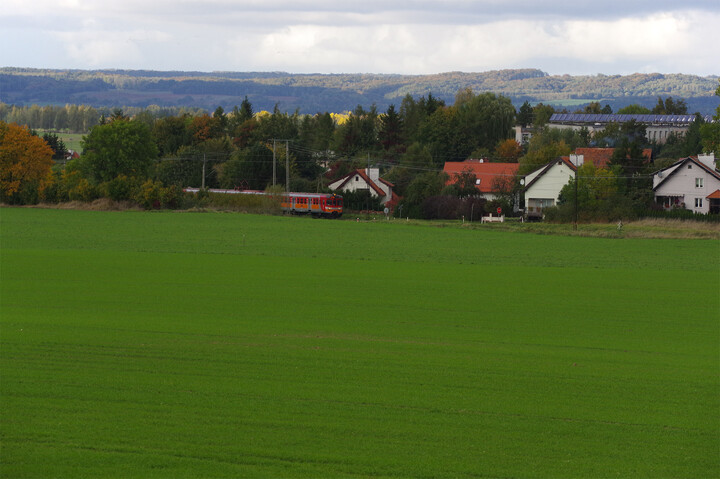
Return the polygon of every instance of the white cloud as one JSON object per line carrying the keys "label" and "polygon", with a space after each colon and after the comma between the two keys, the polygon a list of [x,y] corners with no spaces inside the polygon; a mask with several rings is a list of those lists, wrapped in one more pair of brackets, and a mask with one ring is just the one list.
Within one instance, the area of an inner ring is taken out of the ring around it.
{"label": "white cloud", "polygon": [[[102,67],[195,70],[282,70],[294,72],[348,72],[429,73],[458,70],[467,71],[535,66],[551,73],[628,73],[652,70],[717,75],[720,61],[715,45],[720,44],[720,7],[716,0],[695,0],[688,2],[657,0],[586,2],[511,0],[450,0],[444,3],[427,0],[374,0],[343,2],[319,0],[4,0],[0,15],[0,41],[18,46],[4,53],[0,61],[7,66],[94,68]],[[60,44],[49,58],[42,49],[23,50],[24,46],[56,41]],[[680,10],[691,4],[695,10]],[[37,13],[52,11],[52,16]]]}
{"label": "white cloud", "polygon": [[[563,59],[568,63],[595,63],[605,66],[624,61],[635,61],[639,66],[651,64],[665,65],[672,61],[680,66],[687,64],[699,65],[706,61],[705,72],[717,67],[716,54],[703,46],[709,35],[697,35],[695,28],[704,23],[711,24],[720,19],[692,14],[684,15],[657,14],[652,16],[605,21],[568,20],[557,22],[524,20],[502,21],[478,25],[461,25],[450,28],[446,25],[380,25],[339,28],[319,25],[296,25],[262,35],[251,61],[261,68],[302,72],[317,71],[339,72],[345,71],[416,73],[430,73],[455,70],[472,71],[521,66],[543,67],[534,63],[539,58]],[[249,49],[253,42],[241,36],[244,50]],[[689,62],[694,58],[700,59],[694,63]]]}
{"label": "white cloud", "polygon": [[55,35],[65,48],[69,57],[76,62],[83,63],[92,68],[112,67],[116,65],[133,65],[137,68],[141,68],[143,63],[143,45],[148,44],[156,44],[166,42],[172,37],[166,33],[144,31],[110,32],[94,30],[85,30],[77,32],[57,32]]}

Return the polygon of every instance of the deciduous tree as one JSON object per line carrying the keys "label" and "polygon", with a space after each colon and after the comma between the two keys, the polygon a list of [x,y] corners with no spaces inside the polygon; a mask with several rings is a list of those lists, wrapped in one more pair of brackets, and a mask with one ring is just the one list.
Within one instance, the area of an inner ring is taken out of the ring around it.
{"label": "deciduous tree", "polygon": [[498,144],[495,150],[495,158],[500,162],[517,162],[520,157],[523,153],[523,148],[515,139],[507,139],[498,143]]}
{"label": "deciduous tree", "polygon": [[151,166],[158,156],[158,150],[147,125],[140,123],[123,119],[117,119],[103,125],[96,125],[88,135],[84,137],[82,144],[84,149],[83,162],[90,177],[96,181],[107,181],[121,174],[128,176],[147,177]]}
{"label": "deciduous tree", "polygon": [[37,200],[39,194],[52,181],[51,172],[53,151],[44,140],[31,134],[29,130],[16,124],[10,124],[0,121],[0,199],[14,203],[21,202],[33,202]]}

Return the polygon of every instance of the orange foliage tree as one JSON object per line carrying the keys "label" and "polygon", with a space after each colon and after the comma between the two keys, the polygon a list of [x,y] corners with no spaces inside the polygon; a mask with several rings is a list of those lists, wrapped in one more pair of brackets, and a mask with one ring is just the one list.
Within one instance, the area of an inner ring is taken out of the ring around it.
{"label": "orange foliage tree", "polygon": [[495,151],[495,155],[498,159],[498,161],[505,162],[517,162],[523,153],[523,148],[515,139],[507,139],[498,143]]}
{"label": "orange foliage tree", "polygon": [[51,168],[53,164],[53,151],[44,140],[31,134],[28,129],[13,123],[6,123],[0,120],[0,200],[15,203],[37,201],[38,196],[52,181]]}

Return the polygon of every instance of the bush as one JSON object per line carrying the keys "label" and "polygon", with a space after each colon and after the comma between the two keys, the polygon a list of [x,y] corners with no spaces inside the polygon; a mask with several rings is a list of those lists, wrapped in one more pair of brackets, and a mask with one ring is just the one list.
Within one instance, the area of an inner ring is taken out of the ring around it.
{"label": "bush", "polygon": [[76,201],[89,202],[95,200],[100,196],[97,190],[86,178],[80,177],[73,180],[71,185],[67,185],[67,196],[70,201]]}
{"label": "bush", "polygon": [[133,200],[146,209],[159,209],[162,205],[162,194],[163,186],[161,182],[147,179],[135,193],[133,197]]}
{"label": "bush", "polygon": [[370,194],[369,190],[358,190],[356,191],[348,191],[342,193],[343,199],[343,204],[345,209],[359,211],[363,210],[376,211],[382,211],[384,208],[379,197],[373,196]]}
{"label": "bush", "polygon": [[422,217],[425,219],[460,219],[465,218],[469,221],[473,220],[477,220],[481,218],[486,201],[484,198],[478,197],[460,198],[453,196],[448,196],[440,195],[430,197],[425,200],[422,205]]}
{"label": "bush", "polygon": [[681,219],[688,219],[698,221],[707,222],[720,223],[720,215],[716,214],[701,214],[682,208],[669,210],[659,209],[648,209],[640,213],[639,217],[648,218]]}
{"label": "bush", "polygon": [[136,189],[132,199],[146,209],[175,208],[179,208],[185,205],[186,201],[182,189],[174,185],[166,187],[159,181],[155,181],[148,179]]}
{"label": "bush", "polygon": [[134,177],[130,177],[121,174],[115,178],[106,182],[100,184],[98,188],[102,195],[114,201],[124,201],[133,199],[140,186],[140,180]]}
{"label": "bush", "polygon": [[52,180],[45,189],[42,190],[40,196],[40,201],[47,203],[56,203],[60,201],[63,194],[62,191],[61,175],[53,171],[52,176]]}
{"label": "bush", "polygon": [[281,214],[281,209],[280,204],[283,193],[272,194],[272,192],[265,192],[270,194],[261,195],[259,194],[233,194],[207,193],[207,198],[201,201],[202,206],[227,210],[248,212],[264,214]]}

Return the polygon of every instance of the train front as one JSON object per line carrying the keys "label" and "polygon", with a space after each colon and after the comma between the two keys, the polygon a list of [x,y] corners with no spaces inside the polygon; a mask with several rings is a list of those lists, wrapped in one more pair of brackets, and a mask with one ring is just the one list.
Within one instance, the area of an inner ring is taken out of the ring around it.
{"label": "train front", "polygon": [[342,196],[333,194],[332,195],[328,195],[324,198],[323,212],[330,215],[334,217],[340,217],[343,212],[343,200]]}

